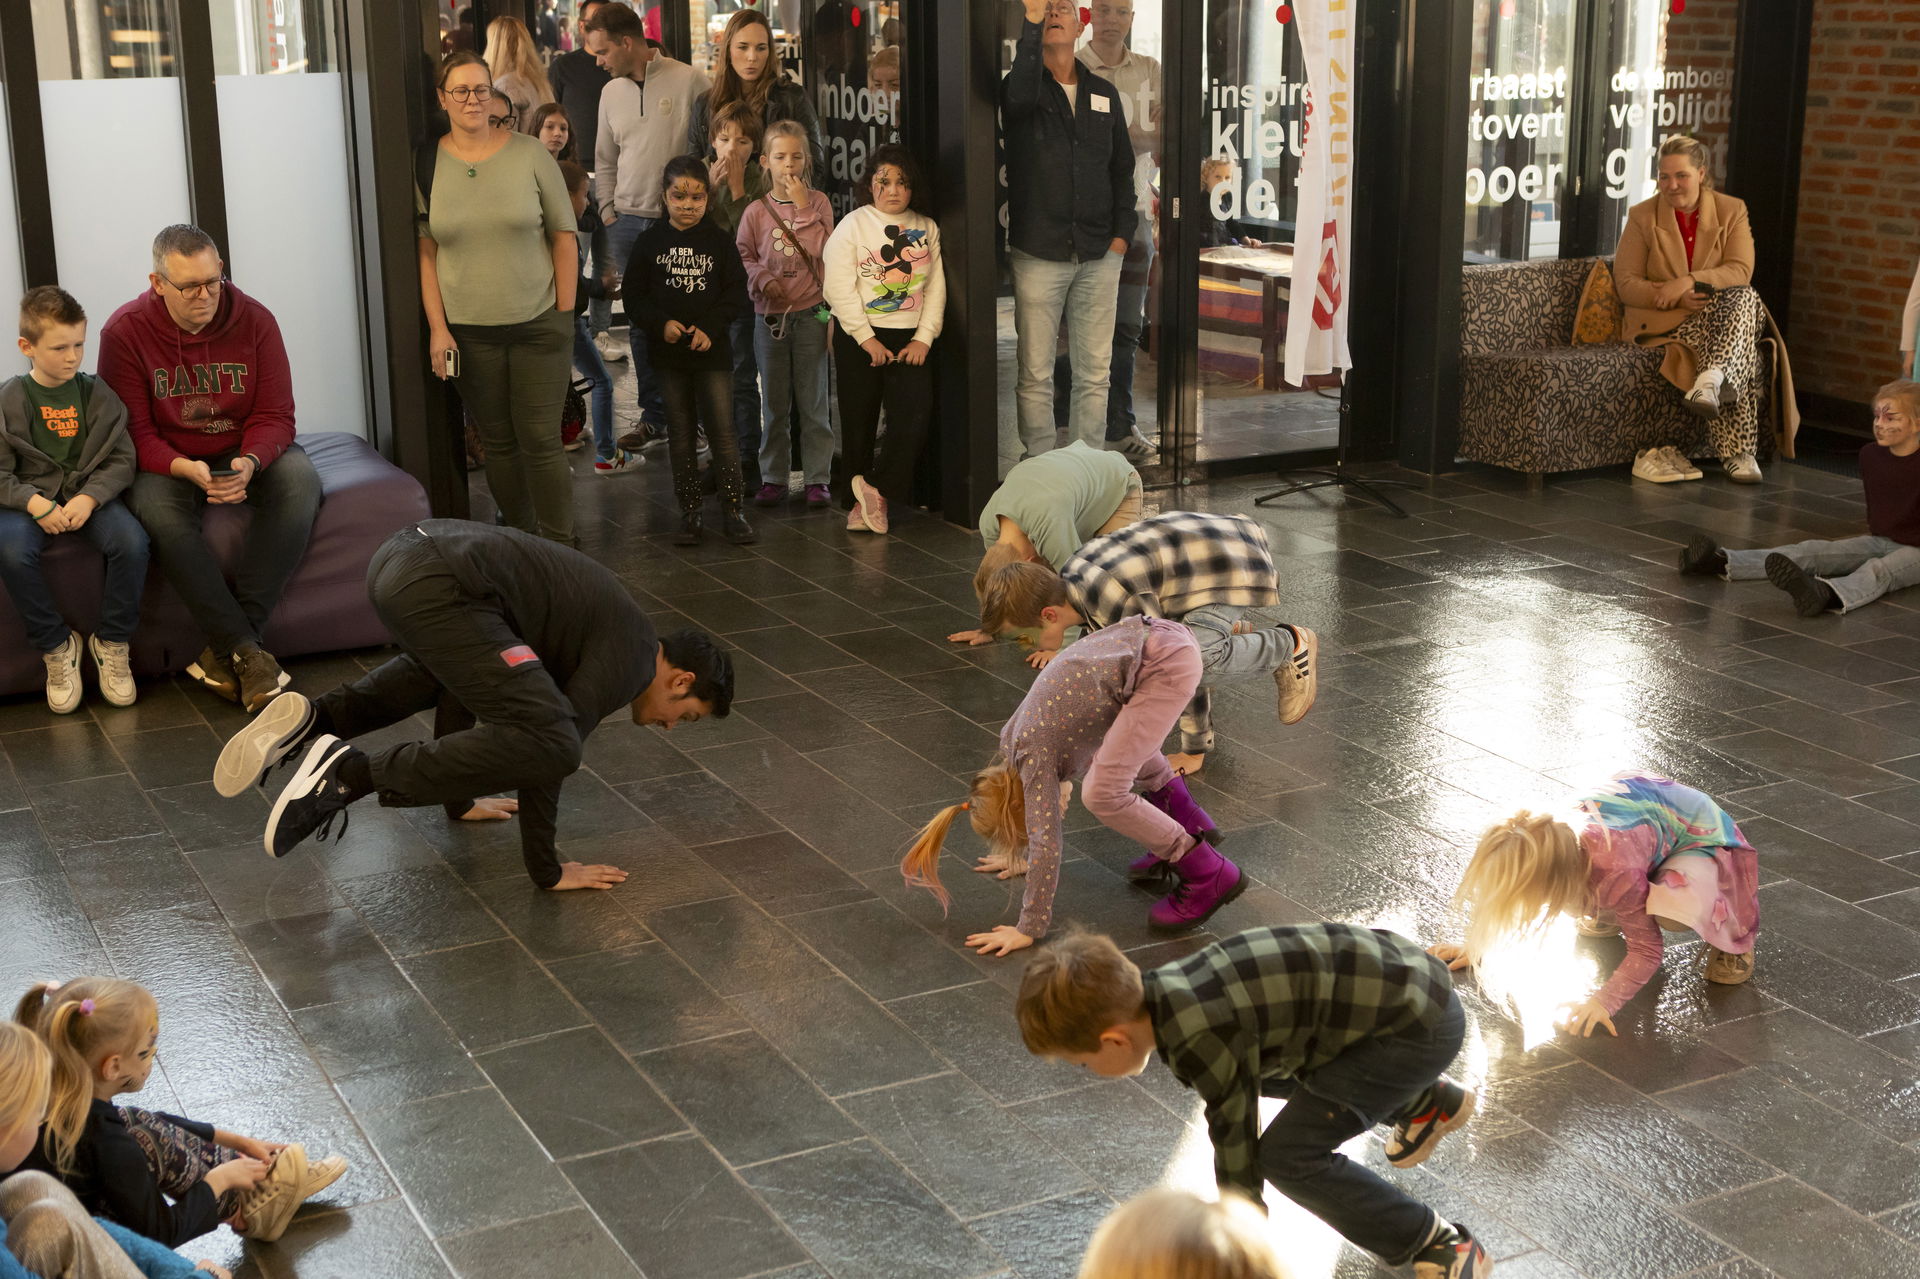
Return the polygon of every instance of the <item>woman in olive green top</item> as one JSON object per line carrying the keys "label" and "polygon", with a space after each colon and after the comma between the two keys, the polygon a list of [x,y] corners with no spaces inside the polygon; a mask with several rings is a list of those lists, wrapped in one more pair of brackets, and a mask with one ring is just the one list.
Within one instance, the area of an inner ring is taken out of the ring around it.
{"label": "woman in olive green top", "polygon": [[448,356],[457,351],[458,388],[486,446],[486,474],[495,503],[509,526],[565,543],[574,543],[571,475],[561,446],[560,423],[570,369],[578,272],[574,217],[557,163],[537,138],[489,127],[492,94],[485,62],[464,50],[447,57],[440,72],[439,97],[453,127],[437,144],[430,190],[416,191],[420,272],[434,375],[449,377]]}

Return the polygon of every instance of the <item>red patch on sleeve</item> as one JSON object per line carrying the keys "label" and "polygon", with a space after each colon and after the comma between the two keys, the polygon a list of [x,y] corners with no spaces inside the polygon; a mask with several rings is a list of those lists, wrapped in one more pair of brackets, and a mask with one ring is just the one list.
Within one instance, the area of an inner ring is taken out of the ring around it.
{"label": "red patch on sleeve", "polygon": [[538,655],[531,647],[524,645],[509,648],[501,651],[500,656],[504,663],[510,667],[516,667],[529,663],[536,663],[540,660]]}

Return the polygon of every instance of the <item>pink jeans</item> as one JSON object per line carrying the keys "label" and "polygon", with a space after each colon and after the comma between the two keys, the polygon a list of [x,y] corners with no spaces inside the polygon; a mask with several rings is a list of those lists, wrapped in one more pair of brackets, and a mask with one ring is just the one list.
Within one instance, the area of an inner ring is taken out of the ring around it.
{"label": "pink jeans", "polygon": [[1133,689],[1102,743],[1082,782],[1082,802],[1103,824],[1137,842],[1162,860],[1177,861],[1194,843],[1181,825],[1134,792],[1136,784],[1149,793],[1169,785],[1174,775],[1162,752],[1162,744],[1199,687],[1202,663],[1198,645],[1191,631],[1176,623],[1151,619]]}

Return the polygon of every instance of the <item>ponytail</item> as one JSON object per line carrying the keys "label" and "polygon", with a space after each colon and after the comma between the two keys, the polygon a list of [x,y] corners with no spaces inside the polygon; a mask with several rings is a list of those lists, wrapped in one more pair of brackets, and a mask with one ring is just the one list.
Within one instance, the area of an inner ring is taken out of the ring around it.
{"label": "ponytail", "polygon": [[86,1125],[94,1095],[95,1063],[108,1056],[136,1051],[141,1040],[157,1023],[157,1009],[151,994],[138,984],[114,978],[88,977],[64,983],[38,982],[24,994],[16,1009],[16,1021],[43,1041],[51,1056],[51,1084],[42,1150],[63,1176],[72,1172],[75,1149]]}
{"label": "ponytail", "polygon": [[49,1054],[44,1044],[24,1026],[0,1022],[0,1140],[7,1139],[28,1125],[39,1127],[46,1111],[49,1091]]}
{"label": "ponytail", "polygon": [[1005,858],[1009,875],[1025,873],[1024,793],[1018,773],[1002,759],[998,759],[973,777],[967,801],[944,808],[922,828],[902,858],[901,870],[907,886],[929,889],[940,902],[944,911],[950,907],[951,895],[939,881],[938,864],[946,838],[958,813],[969,812],[972,828],[989,842],[990,851]]}
{"label": "ponytail", "polygon": [[1483,833],[1454,896],[1454,903],[1469,913],[1465,944],[1468,961],[1477,967],[1489,954],[1539,935],[1553,917],[1563,912],[1584,910],[1591,896],[1588,884],[1590,865],[1575,833],[1566,822],[1548,814],[1522,810]]}

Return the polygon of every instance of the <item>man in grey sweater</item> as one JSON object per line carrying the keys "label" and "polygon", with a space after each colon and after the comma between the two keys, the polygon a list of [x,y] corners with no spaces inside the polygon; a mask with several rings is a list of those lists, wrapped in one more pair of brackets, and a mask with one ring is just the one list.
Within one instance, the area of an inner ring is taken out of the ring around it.
{"label": "man in grey sweater", "polygon": [[[610,257],[616,272],[624,273],[634,243],[662,214],[662,177],[667,160],[683,152],[694,99],[710,90],[705,75],[649,46],[638,14],[623,5],[609,4],[596,10],[584,26],[586,47],[610,78],[600,97],[594,148],[594,198],[607,231]],[[638,326],[629,324],[633,364],[643,418],[665,430],[666,410],[647,356],[647,339]]]}

